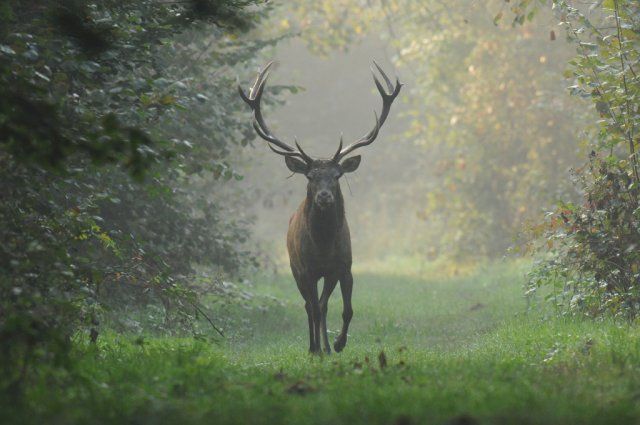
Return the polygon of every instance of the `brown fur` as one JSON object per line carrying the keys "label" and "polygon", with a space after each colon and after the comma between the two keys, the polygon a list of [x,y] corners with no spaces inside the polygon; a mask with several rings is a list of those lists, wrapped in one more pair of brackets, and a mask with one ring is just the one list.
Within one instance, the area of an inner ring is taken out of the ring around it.
{"label": "brown fur", "polygon": [[[287,245],[292,273],[305,302],[305,307],[308,314],[311,352],[320,352],[320,336],[322,336],[325,352],[330,353],[330,348],[326,328],[326,316],[328,308],[328,300],[338,281],[340,281],[344,304],[342,333],[336,338],[334,349],[339,352],[346,344],[348,327],[352,316],[351,297],[353,280],[351,274],[352,255],[349,229],[345,216],[343,198],[338,184],[332,207],[321,210],[314,202],[314,193],[310,190],[305,198],[291,218],[287,235]],[[320,278],[324,278],[324,286],[322,294],[319,300],[317,284]]]}

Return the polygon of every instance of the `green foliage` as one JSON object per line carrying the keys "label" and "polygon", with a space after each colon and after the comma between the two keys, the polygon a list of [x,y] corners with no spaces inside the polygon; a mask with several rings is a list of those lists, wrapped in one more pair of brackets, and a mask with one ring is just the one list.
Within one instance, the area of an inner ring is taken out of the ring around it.
{"label": "green foliage", "polygon": [[627,318],[635,318],[640,312],[640,299],[637,286],[640,275],[640,255],[637,249],[640,238],[640,208],[638,202],[639,191],[625,161],[618,161],[613,158],[602,160],[593,156],[587,171],[578,174],[579,186],[585,194],[585,204],[563,203],[556,212],[550,214],[544,230],[549,242],[546,246],[553,249],[555,257],[540,263],[533,273],[529,284],[528,295],[535,293],[541,286],[553,286],[554,290],[549,296],[557,305],[563,307],[565,312],[583,312],[593,317],[606,313],[610,313]]}
{"label": "green foliage", "polygon": [[563,203],[549,215],[548,225],[536,231],[548,239],[548,246],[554,248],[553,259],[542,264],[531,283],[531,291],[542,285],[554,285],[560,279],[565,279],[563,295],[554,299],[569,311],[583,311],[595,316],[604,313],[611,313],[630,318],[636,317],[640,308],[637,289],[640,279],[638,257],[640,214],[638,199],[639,178],[637,160],[637,130],[640,125],[640,80],[635,70],[640,54],[640,5],[633,1],[615,0],[592,4],[589,16],[565,1],[554,1],[553,4],[570,41],[576,44],[578,55],[570,63],[569,74],[576,82],[569,88],[572,94],[591,100],[600,117],[597,130],[589,134],[593,148],[589,164],[577,171],[577,181],[583,197],[582,204]]}
{"label": "green foliage", "polygon": [[60,363],[67,358],[70,339],[78,330],[89,331],[94,341],[101,333],[100,323],[108,319],[126,328],[137,329],[128,318],[132,305],[144,309],[160,309],[165,317],[164,331],[185,329],[196,333],[195,321],[207,315],[200,298],[220,295],[217,276],[193,283],[194,265],[205,264],[224,274],[234,274],[256,262],[245,246],[247,224],[234,219],[210,195],[211,189],[232,178],[239,178],[226,159],[235,146],[246,145],[252,134],[233,86],[236,65],[246,66],[258,50],[276,40],[255,41],[245,34],[268,9],[248,9],[255,1],[138,2],[3,2],[0,11],[0,234],[0,360],[3,366],[0,389],[15,392],[29,382],[28,372],[34,363]]}

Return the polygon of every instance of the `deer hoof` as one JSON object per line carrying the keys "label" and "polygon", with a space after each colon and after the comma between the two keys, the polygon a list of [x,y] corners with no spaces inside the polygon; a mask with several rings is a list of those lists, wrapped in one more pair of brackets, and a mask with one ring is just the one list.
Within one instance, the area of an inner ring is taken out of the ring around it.
{"label": "deer hoof", "polygon": [[341,352],[344,348],[346,344],[347,340],[346,336],[341,335],[337,337],[334,343],[334,350],[337,352]]}

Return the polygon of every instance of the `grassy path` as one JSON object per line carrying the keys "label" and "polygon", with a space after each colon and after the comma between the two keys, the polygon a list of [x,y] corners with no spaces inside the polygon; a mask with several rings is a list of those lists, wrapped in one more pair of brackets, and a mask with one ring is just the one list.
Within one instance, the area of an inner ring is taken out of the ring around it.
{"label": "grassy path", "polygon": [[[254,290],[283,300],[267,309],[240,309],[230,313],[244,325],[220,346],[184,339],[156,338],[138,346],[133,338],[121,337],[103,340],[97,349],[81,347],[78,357],[81,378],[68,376],[50,377],[29,394],[29,404],[17,410],[28,413],[19,420],[32,423],[285,424],[616,424],[640,424],[640,333],[634,326],[548,316],[542,310],[526,313],[521,291],[523,272],[515,265],[490,266],[471,276],[453,279],[429,279],[360,273],[355,276],[354,317],[349,343],[343,353],[320,358],[307,355],[306,316],[291,278],[266,279],[256,282]],[[330,329],[339,329],[341,304],[337,292],[330,304]]]}

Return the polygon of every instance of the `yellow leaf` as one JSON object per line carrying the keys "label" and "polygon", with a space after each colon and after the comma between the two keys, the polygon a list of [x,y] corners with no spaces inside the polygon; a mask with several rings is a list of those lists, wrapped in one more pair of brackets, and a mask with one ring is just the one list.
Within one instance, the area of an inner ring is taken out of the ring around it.
{"label": "yellow leaf", "polygon": [[169,105],[175,103],[175,97],[171,95],[165,95],[160,99],[160,103],[164,105]]}

